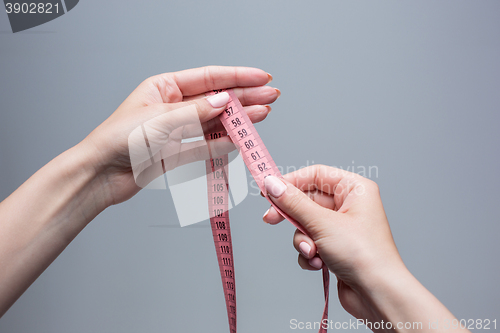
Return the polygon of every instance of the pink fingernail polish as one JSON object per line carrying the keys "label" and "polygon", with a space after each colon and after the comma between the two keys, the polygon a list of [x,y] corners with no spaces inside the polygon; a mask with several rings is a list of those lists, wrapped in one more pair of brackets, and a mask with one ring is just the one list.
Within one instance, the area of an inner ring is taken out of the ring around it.
{"label": "pink fingernail polish", "polygon": [[309,264],[313,267],[318,269],[322,268],[323,264],[322,260],[318,257],[315,257],[309,260]]}
{"label": "pink fingernail polish", "polygon": [[274,176],[269,176],[264,179],[264,181],[265,187],[267,192],[272,196],[276,198],[279,198],[285,191],[287,187],[283,182],[276,177]]}
{"label": "pink fingernail polish", "polygon": [[264,213],[263,218],[264,222],[268,223],[265,221],[266,216],[269,214],[270,210],[270,208]]}
{"label": "pink fingernail polish", "polygon": [[227,92],[223,92],[214,95],[207,98],[207,100],[210,104],[212,107],[217,108],[224,106],[229,102],[229,95]]}
{"label": "pink fingernail polish", "polygon": [[299,249],[303,256],[307,258],[309,258],[311,249],[311,246],[306,242],[301,242],[299,245]]}

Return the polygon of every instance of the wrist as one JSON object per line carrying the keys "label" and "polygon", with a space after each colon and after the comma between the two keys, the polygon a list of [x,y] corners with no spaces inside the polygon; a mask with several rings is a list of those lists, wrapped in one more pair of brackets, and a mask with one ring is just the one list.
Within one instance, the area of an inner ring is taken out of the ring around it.
{"label": "wrist", "polygon": [[68,190],[68,201],[75,201],[76,208],[80,210],[81,215],[85,217],[84,223],[88,223],[107,207],[111,205],[106,195],[106,190],[101,180],[100,174],[94,153],[93,147],[85,141],[83,141],[58,156],[53,162],[57,164],[57,168],[64,176],[63,182],[70,184]]}
{"label": "wrist", "polygon": [[99,201],[97,206],[102,210],[110,206],[126,201],[138,192],[140,188],[136,183],[133,176],[128,149],[118,142],[110,142],[109,137],[114,137],[109,132],[107,136],[100,135],[104,130],[95,130],[74,148],[80,151],[79,155],[85,157],[81,165],[93,175],[92,187],[96,197]]}
{"label": "wrist", "polygon": [[32,176],[7,198],[0,203],[0,215],[2,219],[0,225],[0,261],[2,265],[0,272],[0,317],[28,287],[85,227],[90,221],[106,207],[103,201],[99,199],[102,195],[95,170],[89,161],[85,145],[77,145],[56,157]]}
{"label": "wrist", "polygon": [[[386,323],[390,322],[394,331],[399,332],[407,331],[430,332],[443,331],[441,325],[439,330],[431,329],[429,325],[430,322],[437,322],[443,324],[452,320],[455,318],[443,304],[416,279],[401,261],[388,268],[372,273],[370,277],[370,282],[365,283],[364,287],[361,289],[361,293],[367,301],[376,317],[383,319]],[[407,325],[411,324],[412,328],[405,327],[405,323]],[[463,332],[468,330],[455,330]]]}
{"label": "wrist", "polygon": [[419,283],[409,271],[402,262],[389,267],[386,267],[382,270],[373,271],[367,278],[362,287],[361,292],[375,311],[382,318],[389,321],[399,320],[399,313],[404,312],[407,305],[408,299],[412,299],[410,295],[418,289]]}

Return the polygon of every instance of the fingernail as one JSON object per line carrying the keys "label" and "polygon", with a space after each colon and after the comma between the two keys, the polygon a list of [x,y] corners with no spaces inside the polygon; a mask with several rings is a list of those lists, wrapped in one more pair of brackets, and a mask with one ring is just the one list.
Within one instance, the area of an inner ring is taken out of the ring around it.
{"label": "fingernail", "polygon": [[267,83],[271,82],[273,80],[273,76],[271,74],[267,73],[268,78],[268,82]]}
{"label": "fingernail", "polygon": [[281,95],[281,91],[279,89],[275,88],[276,91],[278,95],[278,99]]}
{"label": "fingernail", "polygon": [[322,268],[323,264],[322,260],[318,257],[315,257],[309,260],[309,264],[313,267],[318,269]]}
{"label": "fingernail", "polygon": [[311,249],[311,246],[306,242],[301,242],[299,245],[299,249],[303,256],[307,258],[309,258]]}
{"label": "fingernail", "polygon": [[271,106],[267,105],[265,106],[267,109],[267,113],[270,113],[272,110]]}
{"label": "fingernail", "polygon": [[223,92],[214,95],[207,98],[207,100],[210,104],[212,107],[217,108],[224,106],[229,102],[229,95],[227,92]]}
{"label": "fingernail", "polygon": [[276,177],[274,176],[269,176],[264,179],[264,181],[265,187],[267,192],[272,196],[275,198],[279,198],[285,191],[287,187],[283,182]]}
{"label": "fingernail", "polygon": [[266,216],[269,214],[270,210],[270,208],[264,213],[263,218],[264,222],[269,223],[265,221]]}

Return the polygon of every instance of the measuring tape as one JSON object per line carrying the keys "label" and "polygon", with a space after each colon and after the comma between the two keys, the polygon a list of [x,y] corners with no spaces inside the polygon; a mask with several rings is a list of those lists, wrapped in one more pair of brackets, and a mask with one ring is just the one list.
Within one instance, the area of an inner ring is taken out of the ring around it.
{"label": "measuring tape", "polygon": [[[210,219],[225,298],[229,324],[230,333],[236,333],[236,303],[234,266],[228,207],[228,155],[213,158],[209,150],[211,159],[206,160],[208,194]],[[226,131],[205,134],[205,140],[213,139],[228,135],[234,143],[258,186],[267,199],[276,210],[302,232],[307,234],[301,225],[275,205],[268,195],[264,185],[264,177],[271,176],[283,178],[280,172],[256,130],[232,89],[215,91],[209,94],[215,94],[225,91],[229,94],[230,98],[226,108],[219,117]],[[327,325],[323,325],[328,319],[329,285],[329,272],[327,266],[322,267],[325,303],[321,324],[320,333],[327,332]]]}

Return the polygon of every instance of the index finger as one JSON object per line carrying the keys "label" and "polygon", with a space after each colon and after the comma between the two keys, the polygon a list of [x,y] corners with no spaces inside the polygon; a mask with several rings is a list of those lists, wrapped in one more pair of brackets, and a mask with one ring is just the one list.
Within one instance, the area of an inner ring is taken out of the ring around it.
{"label": "index finger", "polygon": [[260,69],[248,67],[209,66],[206,67],[196,68],[162,75],[170,75],[176,83],[183,96],[188,96],[200,94],[212,90],[236,87],[248,87],[264,85],[271,81],[272,77],[271,75]]}
{"label": "index finger", "polygon": [[359,182],[361,177],[354,173],[344,170],[324,165],[313,165],[290,173],[283,176],[285,180],[291,183],[302,191],[313,191],[318,190],[328,194],[334,194],[339,184],[344,183],[348,180],[349,187],[355,185]]}

